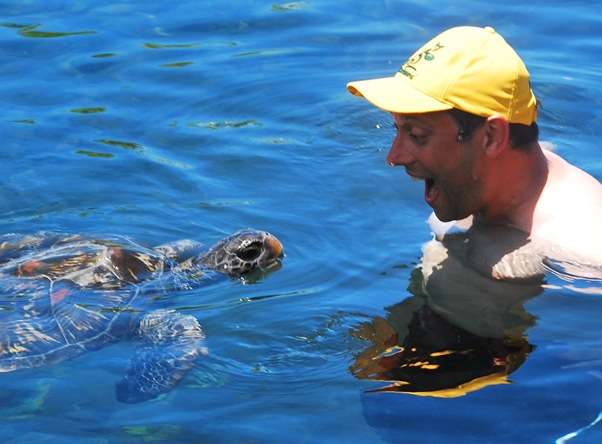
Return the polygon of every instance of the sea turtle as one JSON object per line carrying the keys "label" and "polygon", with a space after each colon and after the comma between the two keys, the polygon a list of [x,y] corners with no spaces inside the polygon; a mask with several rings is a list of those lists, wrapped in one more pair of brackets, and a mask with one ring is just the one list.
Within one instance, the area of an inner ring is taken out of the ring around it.
{"label": "sea turtle", "polygon": [[96,239],[87,236],[50,233],[45,232],[26,236],[13,234],[0,236],[0,372],[50,365],[126,338],[138,339],[140,343],[123,379],[116,384],[117,399],[123,402],[134,403],[154,398],[172,389],[192,366],[196,358],[205,353],[203,331],[196,317],[165,308],[152,307],[153,295],[170,289],[191,288],[223,274],[238,279],[278,268],[283,251],[281,242],[268,232],[249,230],[238,231],[203,252],[201,243],[185,240],[150,248],[143,247],[125,238],[115,237]]}

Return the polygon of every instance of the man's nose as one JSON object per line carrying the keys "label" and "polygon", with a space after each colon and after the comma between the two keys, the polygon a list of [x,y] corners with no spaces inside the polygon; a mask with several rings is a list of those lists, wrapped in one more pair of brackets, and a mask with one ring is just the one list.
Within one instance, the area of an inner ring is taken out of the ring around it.
{"label": "man's nose", "polygon": [[398,133],[393,141],[393,142],[386,159],[388,165],[393,166],[404,166],[412,163],[414,159],[407,147],[403,135]]}

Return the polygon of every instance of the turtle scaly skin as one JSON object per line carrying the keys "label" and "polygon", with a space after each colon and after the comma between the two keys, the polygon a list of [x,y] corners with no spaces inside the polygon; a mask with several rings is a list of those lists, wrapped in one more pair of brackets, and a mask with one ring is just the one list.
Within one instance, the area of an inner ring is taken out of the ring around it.
{"label": "turtle scaly skin", "polygon": [[126,338],[136,339],[141,344],[127,370],[126,375],[117,385],[117,398],[124,402],[140,402],[168,392],[181,380],[197,358],[206,353],[203,330],[195,317],[164,309],[152,310],[151,301],[144,294],[157,282],[174,282],[183,288],[206,283],[206,277],[221,274],[242,280],[250,273],[265,273],[278,267],[282,256],[282,244],[272,235],[264,231],[244,230],[227,237],[205,252],[195,241],[181,241],[148,249],[121,237],[93,239],[82,236],[47,233],[26,236],[6,235],[0,238],[0,373],[54,364]]}

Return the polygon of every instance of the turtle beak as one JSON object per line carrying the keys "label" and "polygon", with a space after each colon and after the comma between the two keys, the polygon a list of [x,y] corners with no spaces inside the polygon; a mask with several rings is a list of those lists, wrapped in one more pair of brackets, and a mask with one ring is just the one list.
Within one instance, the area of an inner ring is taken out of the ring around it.
{"label": "turtle beak", "polygon": [[267,236],[266,240],[266,244],[271,253],[274,258],[279,258],[283,257],[284,253],[283,252],[283,246],[281,242],[274,236],[268,233]]}

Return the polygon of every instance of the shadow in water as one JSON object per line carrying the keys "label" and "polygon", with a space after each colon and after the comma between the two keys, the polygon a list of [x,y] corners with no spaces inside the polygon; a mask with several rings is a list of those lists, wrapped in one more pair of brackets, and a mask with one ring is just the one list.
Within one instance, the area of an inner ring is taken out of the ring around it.
{"label": "shadow in water", "polygon": [[374,389],[369,392],[397,392],[422,396],[445,397],[457,397],[490,385],[508,383],[507,376],[523,364],[527,356],[534,348],[525,337],[485,337],[474,334],[450,322],[436,312],[420,298],[413,297],[387,309],[390,315],[385,318],[375,318],[371,323],[362,325],[352,333],[356,337],[368,340],[373,344],[357,357],[350,370],[357,378],[390,382],[386,386]]}
{"label": "shadow in water", "polygon": [[520,367],[535,348],[527,339],[527,330],[535,324],[535,318],[524,309],[525,302],[542,292],[544,269],[539,249],[529,241],[524,233],[500,227],[490,227],[446,236],[442,241],[434,240],[424,245],[421,263],[413,272],[408,289],[412,296],[386,309],[386,315],[358,325],[351,331],[351,335],[368,341],[370,345],[356,357],[349,370],[356,378],[387,382],[387,385],[367,391],[372,392],[391,392],[443,398],[451,398],[465,395],[488,386],[508,383],[508,375]]}

